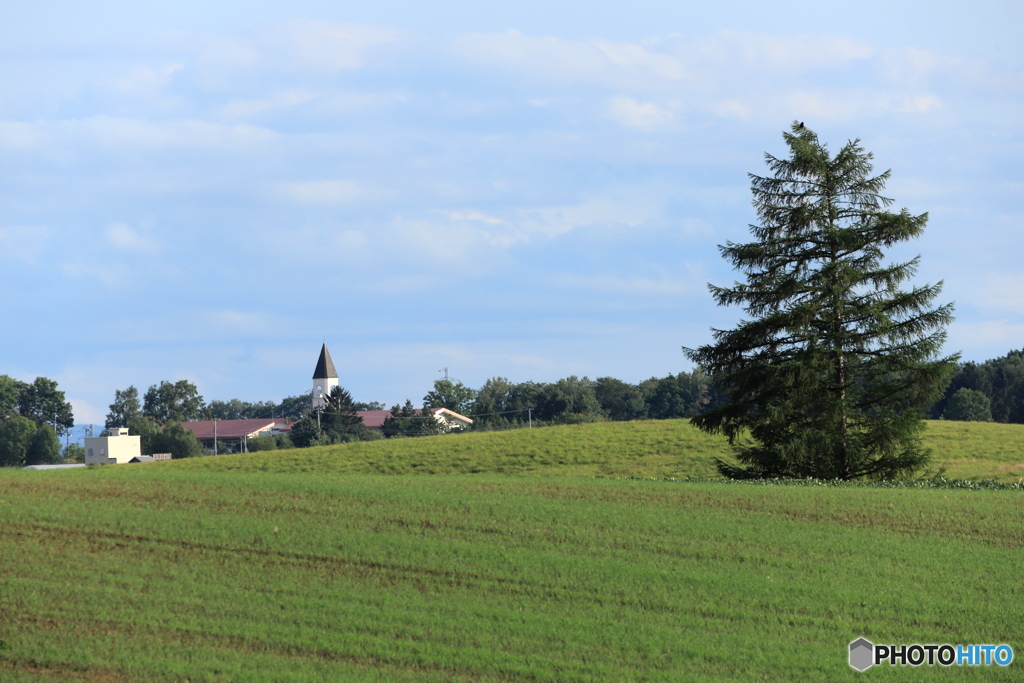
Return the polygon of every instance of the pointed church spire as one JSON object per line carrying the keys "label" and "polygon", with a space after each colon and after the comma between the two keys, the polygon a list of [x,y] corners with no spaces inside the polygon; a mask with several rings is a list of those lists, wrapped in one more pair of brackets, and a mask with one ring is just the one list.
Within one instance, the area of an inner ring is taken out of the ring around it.
{"label": "pointed church spire", "polygon": [[337,372],[325,343],[324,342],[313,377],[312,405],[314,409],[323,409],[327,404],[326,398],[329,397],[333,388],[339,386],[339,381]]}
{"label": "pointed church spire", "polygon": [[338,375],[328,350],[324,342],[312,379],[337,379]]}

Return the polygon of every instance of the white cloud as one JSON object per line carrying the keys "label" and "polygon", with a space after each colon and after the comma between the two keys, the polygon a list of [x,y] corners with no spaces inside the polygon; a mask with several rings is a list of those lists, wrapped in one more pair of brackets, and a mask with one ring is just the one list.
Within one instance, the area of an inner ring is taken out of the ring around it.
{"label": "white cloud", "polygon": [[205,321],[202,325],[203,329],[215,329],[221,332],[267,333],[282,323],[279,318],[265,313],[257,313],[233,310],[208,310],[200,313],[198,317]]}
{"label": "white cloud", "polygon": [[501,34],[470,34],[457,37],[454,46],[456,53],[473,63],[485,64],[527,73],[534,79],[636,86],[652,82],[678,83],[686,77],[687,70],[683,63],[671,55],[656,52],[643,45],[636,43],[601,40],[569,40],[551,36],[535,37],[511,30]]}
{"label": "white cloud", "polygon": [[170,81],[174,74],[184,68],[184,63],[171,63],[158,68],[154,68],[147,66],[138,66],[131,69],[128,74],[114,80],[111,84],[111,88],[121,93],[138,97],[154,98],[158,96],[163,87]]}
{"label": "white cloud", "polygon": [[[73,396],[68,396],[67,400],[71,405],[75,423],[79,425],[89,424],[104,425],[106,418],[106,414],[104,409],[97,408],[92,404],[84,399]],[[96,433],[99,433],[98,428]]]}
{"label": "white cloud", "polygon": [[933,94],[919,94],[895,99],[890,106],[897,111],[905,113],[919,113],[923,114],[935,109],[942,108],[944,105],[941,99]]}
{"label": "white cloud", "polygon": [[273,185],[278,196],[295,203],[305,205],[316,205],[331,206],[351,204],[362,201],[371,201],[390,196],[390,192],[377,189],[369,188],[355,181],[345,180],[318,180],[312,181],[283,182]]}
{"label": "white cloud", "polygon": [[239,71],[249,70],[258,67],[261,61],[261,53],[254,40],[248,37],[226,34],[211,36],[175,36],[175,44],[188,44],[196,54],[196,65],[200,81],[205,88],[216,90],[230,86]]}
{"label": "white cloud", "polygon": [[896,86],[916,88],[927,87],[933,79],[937,72],[955,67],[959,61],[943,58],[932,52],[911,47],[903,49],[887,51],[880,56],[877,63],[878,70],[887,81]]}
{"label": "white cloud", "polygon": [[121,287],[132,281],[132,277],[128,267],[123,264],[112,263],[108,260],[104,259],[99,261],[87,260],[79,260],[57,264],[58,270],[70,278],[83,278],[97,281],[108,287]]}
{"label": "white cloud", "polygon": [[[612,41],[601,39],[570,40],[552,36],[530,36],[511,30],[501,34],[470,34],[456,37],[454,51],[473,62],[525,73],[537,82],[556,80],[677,93],[682,85],[686,87],[688,96],[700,92],[712,92],[762,86],[768,73],[773,80],[791,80],[806,73],[843,69],[879,58],[878,51],[870,44],[844,37],[789,37],[747,32],[727,31],[696,38],[677,36],[640,42]],[[534,102],[543,101],[534,95]]]}
{"label": "white cloud", "polygon": [[675,112],[650,102],[640,102],[630,97],[622,96],[612,98],[609,104],[609,109],[611,117],[623,126],[644,130],[651,130],[669,122],[675,118]]}
{"label": "white cloud", "polygon": [[807,120],[810,126],[816,121],[849,121],[895,113],[910,114],[927,114],[943,107],[944,103],[937,95],[930,93],[900,93],[851,86],[844,88],[834,87],[814,89],[782,89],[778,92],[757,92],[728,100],[709,103],[708,108],[711,112],[727,118],[751,119],[751,112],[757,112],[758,117],[786,120]]}
{"label": "white cloud", "polygon": [[386,26],[339,23],[320,20],[290,22],[281,33],[268,41],[277,44],[293,67],[304,69],[332,71],[357,69],[366,65],[369,51],[376,46],[407,41],[412,35],[406,30]]}
{"label": "white cloud", "polygon": [[[529,244],[538,239],[550,239],[579,228],[598,226],[617,228],[637,228],[661,216],[669,193],[664,187],[658,185],[647,187],[609,187],[600,195],[587,197],[575,204],[520,209],[507,217],[501,218],[475,210],[438,210],[453,222],[440,227],[454,237],[453,229],[462,237],[487,246],[504,248]],[[686,234],[695,234],[711,231],[706,224],[696,219],[685,219]]]}
{"label": "white cloud", "polygon": [[155,253],[161,251],[161,244],[153,238],[142,234],[125,223],[115,223],[108,226],[105,232],[107,241],[110,245],[122,250],[141,253]]}
{"label": "white cloud", "polygon": [[14,121],[0,121],[0,148],[5,148],[11,150],[29,150],[38,146],[44,139],[43,128],[40,124]]}
{"label": "white cloud", "polygon": [[406,95],[399,93],[385,93],[350,91],[333,91],[328,85],[321,89],[290,89],[276,92],[269,97],[258,99],[244,99],[228,101],[221,109],[222,117],[229,120],[252,119],[264,114],[277,115],[287,115],[293,111],[303,107],[321,118],[329,118],[342,114],[385,108],[406,103],[409,99]]}
{"label": "white cloud", "polygon": [[710,108],[713,113],[726,118],[733,118],[748,121],[752,118],[752,111],[751,106],[735,99],[731,99],[712,104]]}
{"label": "white cloud", "polygon": [[312,101],[321,96],[320,92],[304,89],[294,89],[276,93],[269,98],[258,100],[239,100],[230,102],[222,108],[222,114],[225,118],[232,119],[252,118],[267,111],[280,111],[292,109]]}
{"label": "white cloud", "polygon": [[56,126],[69,138],[88,136],[105,146],[113,148],[140,149],[195,148],[199,149],[241,151],[265,147],[277,138],[276,134],[266,128],[245,124],[222,124],[193,119],[182,119],[166,121],[155,121],[136,118],[124,118],[101,115],[82,120],[58,122]]}
{"label": "white cloud", "polygon": [[595,225],[608,225],[635,228],[661,215],[665,198],[657,191],[645,190],[639,191],[626,188],[610,190],[608,194],[589,198],[578,204],[572,205],[526,209],[519,212],[520,221],[518,225],[520,232],[513,241],[529,241],[534,234],[551,238],[577,228]]}
{"label": "white cloud", "polygon": [[22,261],[30,264],[35,265],[39,256],[46,248],[51,230],[46,226],[0,226],[0,253],[5,258]]}
{"label": "white cloud", "polygon": [[729,73],[739,76],[744,72],[776,72],[801,73],[814,70],[833,69],[873,57],[877,52],[871,45],[843,37],[815,37],[801,36],[793,37],[728,30],[692,40],[678,39],[666,45],[666,50],[701,71],[712,71],[723,77]]}
{"label": "white cloud", "polygon": [[459,273],[482,274],[488,272],[500,254],[494,247],[499,245],[493,234],[479,226],[477,221],[463,221],[439,222],[428,220],[406,218],[399,216],[387,227],[388,243],[385,247],[389,253],[398,256],[409,263],[414,263],[419,269],[445,274]]}
{"label": "white cloud", "polygon": [[646,297],[657,297],[665,295],[675,297],[704,290],[705,286],[703,280],[684,279],[668,276],[662,273],[657,277],[623,277],[612,275],[589,275],[565,273],[552,276],[552,281],[559,287],[569,287],[607,294],[630,295]]}
{"label": "white cloud", "polygon": [[441,211],[452,220],[461,221],[477,221],[491,225],[497,225],[505,223],[502,219],[491,216],[475,210],[465,210],[461,211]]}
{"label": "white cloud", "polygon": [[661,78],[673,81],[683,79],[687,72],[682,62],[671,56],[654,52],[643,46],[635,43],[615,42],[599,40],[593,42],[612,64],[630,69],[647,71]]}

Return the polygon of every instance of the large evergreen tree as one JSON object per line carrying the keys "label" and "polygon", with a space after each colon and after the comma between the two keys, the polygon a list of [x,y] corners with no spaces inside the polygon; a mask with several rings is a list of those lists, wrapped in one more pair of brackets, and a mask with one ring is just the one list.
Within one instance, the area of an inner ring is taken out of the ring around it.
{"label": "large evergreen tree", "polygon": [[685,352],[713,376],[730,400],[693,420],[703,430],[726,435],[736,448],[740,467],[719,461],[719,469],[728,476],[853,478],[905,474],[924,466],[928,456],[919,443],[923,410],[939,395],[955,368],[956,357],[940,357],[946,327],[952,319],[952,305],[931,306],[942,285],[902,287],[916,272],[918,259],[896,264],[883,263],[883,249],[921,235],[928,216],[884,211],[893,201],[880,195],[890,172],[872,177],[871,156],[854,139],[833,156],[812,131],[795,122],[790,133],[783,134],[791,155],[782,159],[766,154],[770,177],[751,175],[753,202],[761,223],[750,228],[756,241],[719,247],[721,252],[747,279],[730,287],[708,286],[719,305],[742,305],[750,317],[732,330],[714,330],[715,343]]}

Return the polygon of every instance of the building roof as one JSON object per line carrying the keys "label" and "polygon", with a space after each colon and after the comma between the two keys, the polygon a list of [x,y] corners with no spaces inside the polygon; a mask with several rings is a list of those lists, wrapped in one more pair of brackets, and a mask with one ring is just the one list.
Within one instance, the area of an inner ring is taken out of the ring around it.
{"label": "building roof", "polygon": [[58,469],[77,468],[86,467],[86,464],[48,464],[44,465],[32,465],[21,468],[27,470],[49,470]]}
{"label": "building roof", "polygon": [[322,378],[337,379],[338,375],[328,350],[324,342],[312,379],[317,379]]}
{"label": "building roof", "polygon": [[283,418],[266,418],[260,419],[201,421],[182,422],[182,426],[186,429],[193,431],[196,439],[201,441],[214,439],[216,421],[216,439],[221,440],[232,440],[252,437],[258,432],[267,431],[276,426],[280,432],[286,426],[290,427],[291,422]]}
{"label": "building roof", "polygon": [[387,418],[391,417],[391,410],[373,410],[371,411],[356,411],[363,421],[363,428],[380,429]]}
{"label": "building roof", "polygon": [[435,417],[440,415],[446,418],[466,425],[470,425],[474,423],[473,419],[446,408],[431,408],[430,411]]}
{"label": "building roof", "polygon": [[[372,411],[357,411],[357,413],[363,420],[363,426],[367,428],[376,429],[380,429],[386,419],[392,417],[392,412],[389,410],[376,410]],[[473,420],[447,409],[441,408],[433,408],[428,410],[432,415],[436,415],[440,414],[467,425],[472,424]],[[416,408],[416,415],[422,415],[422,410]]]}

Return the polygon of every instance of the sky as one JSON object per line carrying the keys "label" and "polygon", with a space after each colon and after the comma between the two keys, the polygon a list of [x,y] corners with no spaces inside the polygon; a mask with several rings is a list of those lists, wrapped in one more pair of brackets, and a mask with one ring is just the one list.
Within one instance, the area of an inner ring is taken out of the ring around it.
{"label": "sky", "polygon": [[40,375],[59,381],[80,423],[102,423],[116,390],[187,378],[207,400],[275,401],[308,391],[321,344],[327,343],[344,387],[359,401],[418,402],[445,373],[473,388],[498,375],[516,382],[611,376],[633,383],[692,368],[680,350],[711,342],[711,328],[730,328],[743,311],[715,306],[706,285],[729,285],[738,277],[717,251],[721,243],[748,241],[753,214],[748,173],[765,174],[764,154],[787,155],[781,132],[802,120],[834,151],[853,138],[874,155],[875,171],[892,170],[885,196],[930,221],[922,237],[888,252],[893,260],[921,259],[915,284],[945,283],[937,304],[956,302],[945,351],[979,362],[1024,347],[1024,48],[1024,4],[1017,2],[848,3],[762,2],[685,3],[530,0],[499,2],[377,0],[261,2],[36,2],[4,8],[0,45],[0,372],[28,382]]}

